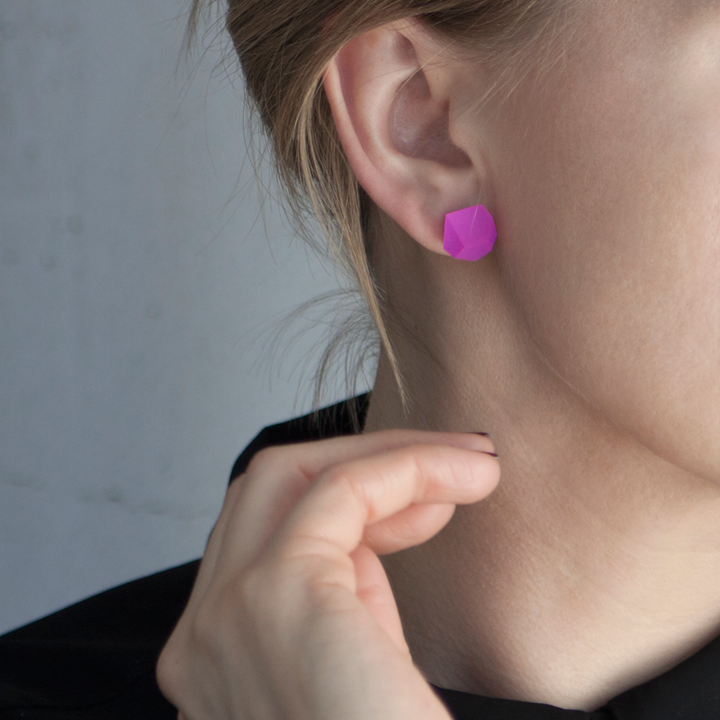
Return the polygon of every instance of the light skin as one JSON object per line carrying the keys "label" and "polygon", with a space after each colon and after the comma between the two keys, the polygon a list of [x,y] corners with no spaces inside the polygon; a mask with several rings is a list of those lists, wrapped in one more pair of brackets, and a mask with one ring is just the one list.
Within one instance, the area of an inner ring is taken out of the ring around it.
{"label": "light skin", "polygon": [[[412,55],[387,29],[355,42],[339,60],[334,105],[343,143],[364,188],[406,233],[386,234],[387,252],[378,254],[393,300],[421,344],[397,343],[413,401],[412,412],[404,418],[387,362],[381,363],[366,430],[393,426],[441,429],[482,428],[491,430],[501,457],[504,481],[489,501],[461,510],[442,534],[425,545],[385,559],[414,657],[430,680],[444,687],[592,710],[621,691],[663,672],[720,632],[720,301],[720,7],[717,3],[638,0],[587,4],[580,12],[578,38],[561,63],[539,77],[530,72],[506,102],[490,101],[478,112],[468,111],[468,94],[482,97],[492,76],[440,58],[441,47],[413,26],[404,30],[419,66],[431,62],[422,99],[407,103],[407,127],[421,127],[416,114],[445,112],[451,141],[469,161],[445,165],[443,176],[433,170],[443,159],[415,157],[383,130],[394,107],[368,99],[403,94],[400,67],[409,75]],[[441,257],[440,209],[457,210],[450,198],[486,204],[497,219],[500,237],[494,254],[474,265]],[[381,44],[398,67],[396,79],[372,64],[391,63],[372,49]]]}
{"label": "light skin", "polygon": [[[381,358],[365,429],[368,438],[387,428],[432,431],[490,430],[501,458],[502,480],[492,496],[430,519],[400,551],[381,557],[403,624],[404,637],[389,635],[400,650],[406,640],[415,666],[434,685],[591,711],[626,689],[663,673],[720,633],[720,284],[720,4],[697,0],[605,0],[578,4],[572,11],[562,59],[543,73],[526,66],[510,96],[495,93],[478,106],[498,79],[494,65],[453,51],[414,20],[389,24],[352,40],[328,67],[325,87],[342,144],[359,182],[381,210],[373,238],[378,277],[406,331],[393,334],[412,405],[405,414],[386,357]],[[500,237],[493,253],[475,264],[451,259],[442,250],[443,214],[481,201],[495,215]],[[477,499],[486,496],[498,480],[484,464]],[[431,701],[425,717],[443,717]],[[355,716],[373,718],[372,703]],[[357,654],[364,658],[369,646],[358,640]],[[381,628],[390,626],[368,605]],[[406,717],[424,716],[412,707]]]}

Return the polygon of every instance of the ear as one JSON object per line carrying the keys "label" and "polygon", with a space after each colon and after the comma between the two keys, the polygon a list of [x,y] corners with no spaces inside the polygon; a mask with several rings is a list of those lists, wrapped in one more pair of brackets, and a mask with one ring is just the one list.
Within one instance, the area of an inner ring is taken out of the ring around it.
{"label": "ear", "polygon": [[428,250],[444,254],[442,243],[445,214],[480,203],[483,173],[478,156],[472,137],[467,131],[472,118],[466,110],[470,102],[466,68],[416,20],[404,20],[373,29],[352,40],[343,47],[327,68],[324,84],[342,146],[358,181],[374,202],[413,238]]}

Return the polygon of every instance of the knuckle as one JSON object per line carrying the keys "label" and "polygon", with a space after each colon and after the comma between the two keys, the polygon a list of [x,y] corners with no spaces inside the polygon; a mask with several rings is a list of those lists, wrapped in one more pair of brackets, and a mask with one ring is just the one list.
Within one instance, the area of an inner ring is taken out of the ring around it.
{"label": "knuckle", "polygon": [[412,476],[417,478],[423,475],[423,462],[428,453],[436,453],[437,449],[430,446],[422,445],[410,445],[399,450],[396,455],[396,460],[398,471]]}
{"label": "knuckle", "polygon": [[363,486],[367,481],[367,477],[359,477],[354,473],[350,463],[341,463],[330,468],[324,473],[323,482],[327,487],[345,494],[349,493],[352,497],[362,500],[364,497]]}
{"label": "knuckle", "polygon": [[277,593],[277,578],[266,562],[257,561],[245,568],[226,584],[217,598],[217,609],[214,614],[227,619],[227,621],[243,626],[252,627],[262,620]]}
{"label": "knuckle", "polygon": [[249,463],[245,474],[249,476],[258,475],[265,475],[277,470],[281,466],[285,464],[285,458],[287,451],[283,447],[271,446],[259,450],[252,458]]}
{"label": "knuckle", "polygon": [[368,490],[370,486],[379,482],[384,484],[405,476],[417,477],[422,474],[423,456],[431,450],[428,445],[404,445],[391,451],[383,460],[382,464],[374,464],[371,471],[363,464],[361,473],[360,466],[354,461],[339,463],[327,469],[323,475],[323,481],[329,485],[351,493],[355,497],[363,501],[367,500]]}

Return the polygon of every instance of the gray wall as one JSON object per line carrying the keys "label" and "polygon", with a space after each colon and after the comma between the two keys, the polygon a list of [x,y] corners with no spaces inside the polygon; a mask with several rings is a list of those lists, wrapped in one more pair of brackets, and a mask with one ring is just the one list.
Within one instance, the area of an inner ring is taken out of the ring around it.
{"label": "gray wall", "polygon": [[261,214],[253,170],[247,159],[241,93],[222,72],[212,73],[218,52],[176,70],[186,4],[177,0],[4,0],[0,7],[0,631],[7,630],[109,586],[199,556],[221,503],[228,472],[236,455],[260,427],[309,408],[302,372],[306,349],[318,341],[312,334],[296,344],[281,339],[272,371],[265,350],[284,314],[309,298],[336,286],[332,277],[308,257],[302,243],[282,223],[277,205],[267,204]]}

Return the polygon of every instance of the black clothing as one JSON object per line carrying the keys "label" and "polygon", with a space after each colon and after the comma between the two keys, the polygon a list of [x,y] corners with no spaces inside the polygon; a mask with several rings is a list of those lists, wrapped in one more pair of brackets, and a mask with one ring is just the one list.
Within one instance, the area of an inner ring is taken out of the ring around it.
{"label": "black clothing", "polygon": [[[195,561],[111,589],[0,637],[0,720],[23,718],[30,720],[176,720],[176,709],[162,697],[154,679],[154,666],[160,651],[185,606],[200,563]],[[566,710],[546,705],[480,697],[466,693],[435,688],[456,720],[720,720],[720,637],[661,677],[625,692],[594,713]],[[369,396],[361,396],[310,415],[263,429],[234,463],[231,480],[243,472],[254,453],[265,446],[305,441],[329,436],[353,434],[362,423]]]}

